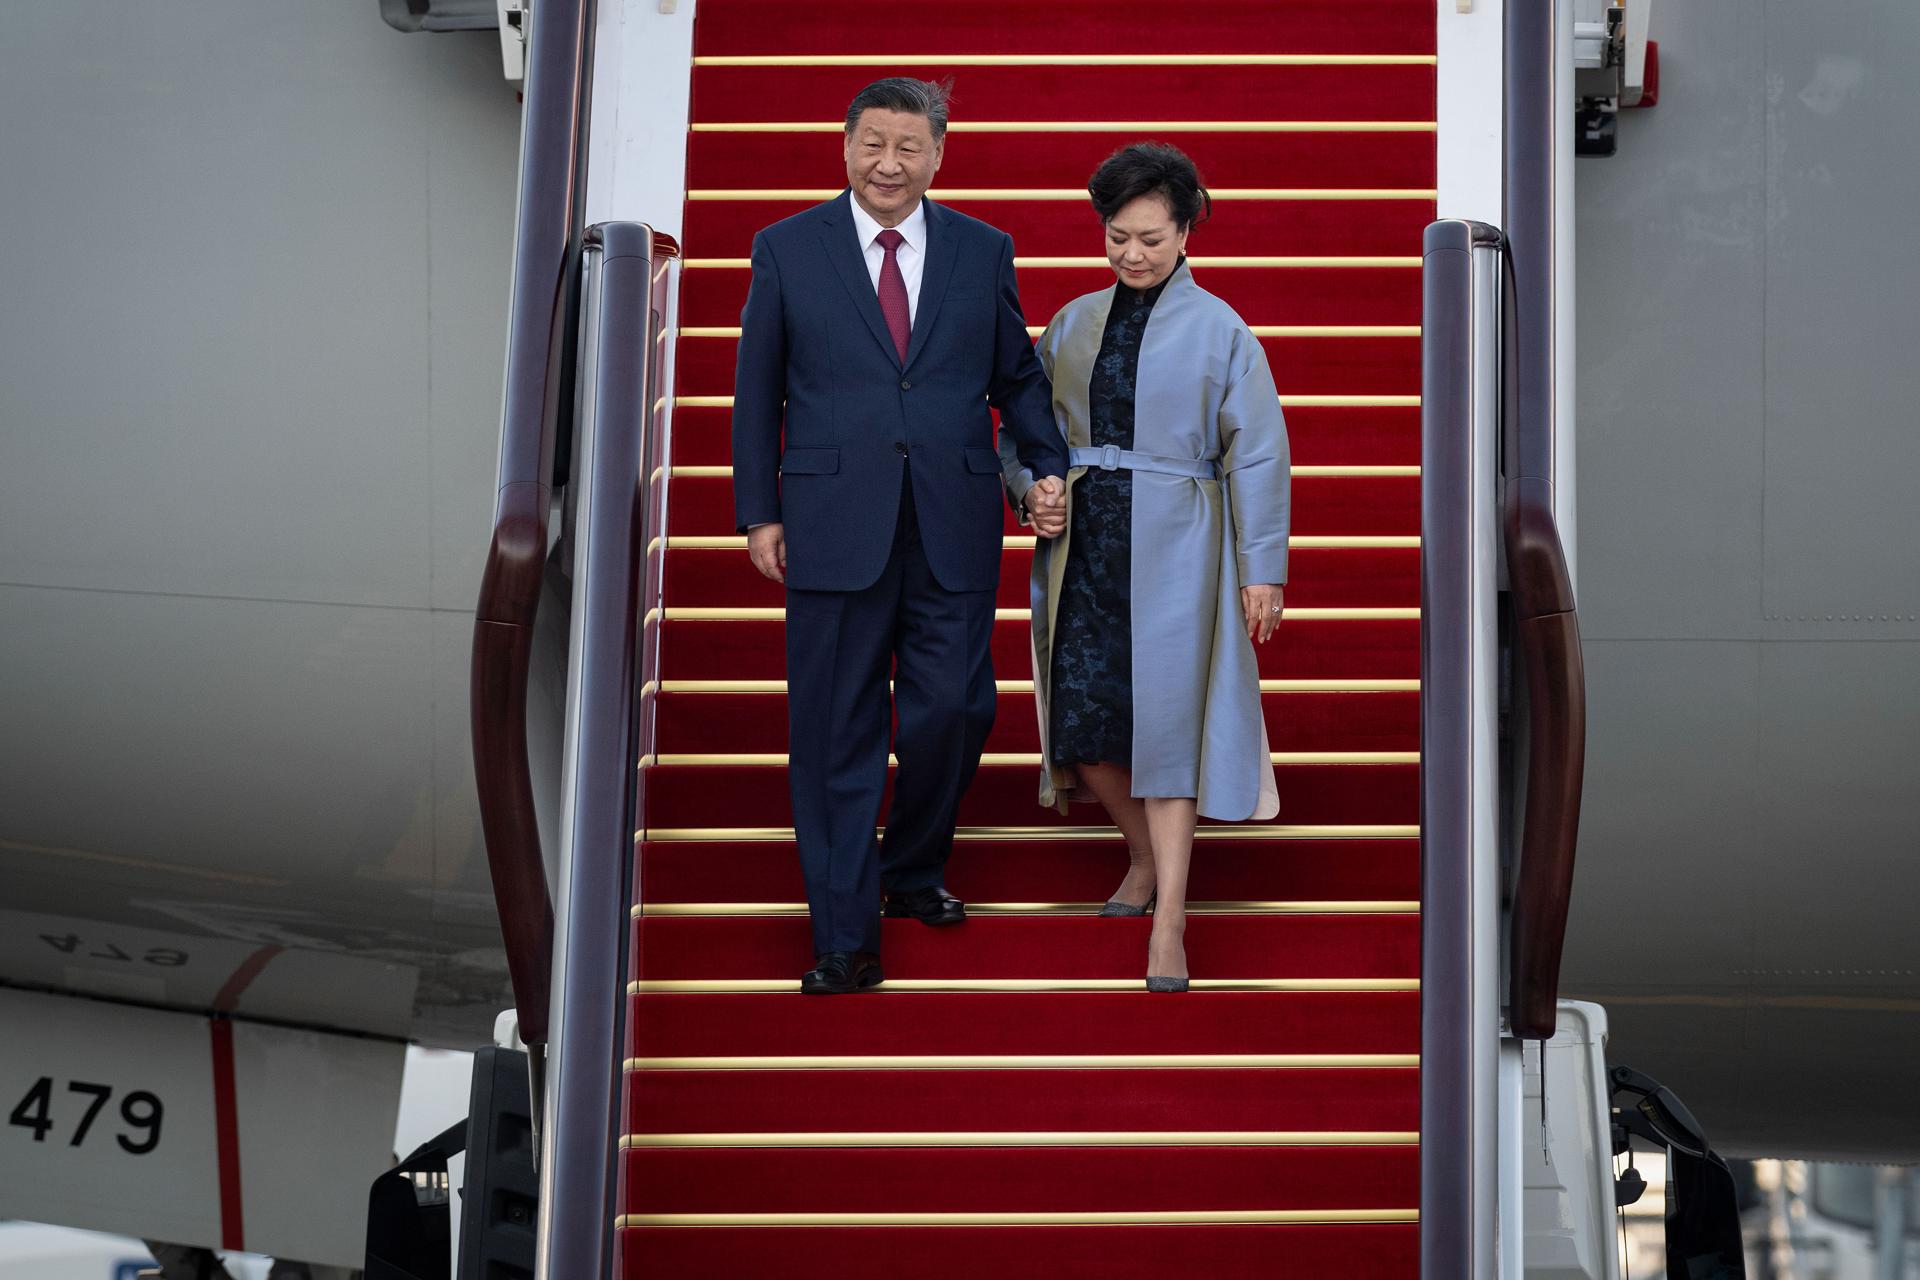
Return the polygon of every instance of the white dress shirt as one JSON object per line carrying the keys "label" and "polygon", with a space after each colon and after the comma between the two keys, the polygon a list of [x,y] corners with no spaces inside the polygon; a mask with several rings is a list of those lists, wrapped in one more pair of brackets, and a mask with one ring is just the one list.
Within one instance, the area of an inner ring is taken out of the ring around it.
{"label": "white dress shirt", "polygon": [[[894,252],[902,275],[908,300],[910,326],[917,317],[917,308],[926,250],[926,219],[924,201],[919,203],[908,217],[894,228],[902,235],[903,241]],[[886,251],[875,240],[884,229],[849,192],[848,197],[857,236],[862,247],[870,279],[877,293]]]}

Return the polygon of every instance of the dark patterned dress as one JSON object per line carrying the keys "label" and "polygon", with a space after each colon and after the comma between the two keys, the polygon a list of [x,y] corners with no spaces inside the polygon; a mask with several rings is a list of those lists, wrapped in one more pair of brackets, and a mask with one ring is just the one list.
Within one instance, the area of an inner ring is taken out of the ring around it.
{"label": "dark patterned dress", "polygon": [[[1130,767],[1133,732],[1131,637],[1131,470],[1091,467],[1073,487],[1067,560],[1055,617],[1049,729],[1049,763],[1056,766],[1104,762]],[[1117,284],[1090,383],[1090,445],[1133,448],[1135,389],[1140,350],[1150,314],[1167,281],[1143,293]]]}

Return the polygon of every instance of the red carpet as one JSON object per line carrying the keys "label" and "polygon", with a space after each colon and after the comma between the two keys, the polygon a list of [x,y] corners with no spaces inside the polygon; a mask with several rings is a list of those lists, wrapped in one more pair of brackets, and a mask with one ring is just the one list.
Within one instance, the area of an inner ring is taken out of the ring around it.
{"label": "red carpet", "polygon": [[[659,684],[639,867],[619,1237],[625,1275],[836,1277],[1301,1275],[1414,1276],[1417,1225],[1419,244],[1434,207],[1433,17],[1427,0],[1198,0],[1177,7],[1098,0],[983,0],[966,4],[699,0]],[[887,73],[954,77],[953,129],[934,195],[1015,235],[1027,320],[1037,329],[1070,297],[1112,284],[1081,188],[1093,165],[1122,143],[1154,136],[1188,149],[1218,194],[1215,215],[1190,244],[1197,279],[1257,327],[1285,404],[1297,473],[1290,615],[1259,659],[1284,808],[1273,824],[1204,827],[1194,858],[1187,997],[1149,997],[1139,989],[1148,923],[1092,917],[1123,871],[1124,847],[1089,807],[1064,817],[1035,805],[1037,747],[1024,619],[1031,541],[1010,524],[994,643],[1000,710],[979,779],[966,799],[948,885],[975,908],[959,930],[886,924],[887,987],[866,997],[803,1001],[795,992],[809,937],[786,793],[781,591],[753,572],[732,530],[727,401],[753,232],[840,189],[839,121],[854,90]]]}

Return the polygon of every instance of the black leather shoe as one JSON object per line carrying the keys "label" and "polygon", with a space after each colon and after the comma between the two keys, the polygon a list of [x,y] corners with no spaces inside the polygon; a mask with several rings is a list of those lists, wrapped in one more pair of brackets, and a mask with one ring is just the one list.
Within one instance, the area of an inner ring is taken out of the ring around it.
{"label": "black leather shoe", "polygon": [[963,923],[966,918],[965,905],[942,886],[933,886],[925,888],[887,892],[883,915],[896,918],[911,917],[929,926],[945,926]]}
{"label": "black leather shoe", "polygon": [[801,989],[804,994],[816,995],[831,994],[849,994],[871,989],[883,981],[884,977],[878,956],[868,953],[831,952],[818,956],[816,966],[801,977]]}

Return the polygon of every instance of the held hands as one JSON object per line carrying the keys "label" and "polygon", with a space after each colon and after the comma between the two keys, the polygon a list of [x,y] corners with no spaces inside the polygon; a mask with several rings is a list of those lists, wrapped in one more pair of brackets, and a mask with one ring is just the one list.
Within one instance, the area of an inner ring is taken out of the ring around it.
{"label": "held hands", "polygon": [[1047,476],[1035,482],[1029,489],[1024,500],[1027,512],[1037,534],[1050,539],[1058,537],[1065,530],[1067,519],[1064,481],[1058,476]]}
{"label": "held hands", "polygon": [[783,523],[769,523],[754,527],[747,533],[747,544],[752,563],[766,577],[774,581],[784,583],[786,567],[786,549]]}
{"label": "held hands", "polygon": [[1250,640],[1263,644],[1270,638],[1283,616],[1284,602],[1284,586],[1279,584],[1256,584],[1243,587],[1241,593],[1243,608]]}

